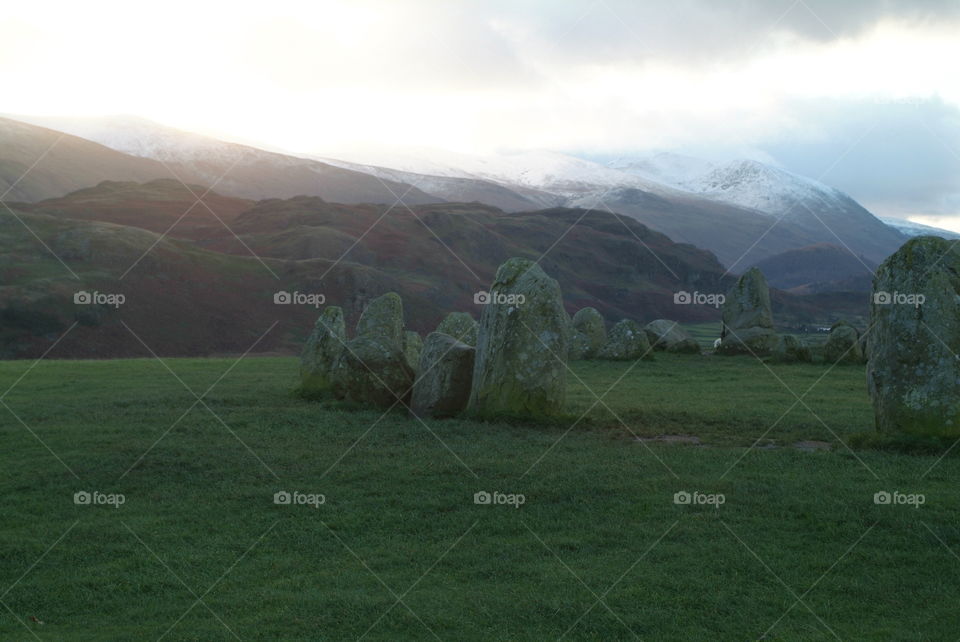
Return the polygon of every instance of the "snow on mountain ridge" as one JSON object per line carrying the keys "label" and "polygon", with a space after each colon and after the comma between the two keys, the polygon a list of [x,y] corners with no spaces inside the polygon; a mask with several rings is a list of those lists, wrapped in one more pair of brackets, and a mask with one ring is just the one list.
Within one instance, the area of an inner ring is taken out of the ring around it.
{"label": "snow on mountain ridge", "polygon": [[607,165],[611,168],[664,184],[682,190],[687,190],[690,183],[701,176],[708,173],[716,167],[715,163],[700,158],[669,152],[660,152],[649,156],[631,157],[618,159]]}
{"label": "snow on mountain ridge", "polygon": [[477,179],[553,192],[567,197],[615,187],[629,187],[656,192],[671,191],[670,187],[654,181],[591,161],[558,152],[538,151],[493,154],[478,156],[446,151],[420,149],[405,153],[369,151],[338,154],[340,162],[327,155],[314,157],[332,164],[349,162],[353,166],[362,165],[370,167],[389,168],[418,174]]}
{"label": "snow on mountain ridge", "polygon": [[933,235],[948,239],[960,239],[960,234],[943,229],[918,223],[903,219],[888,217],[878,217],[882,222],[909,237]]}
{"label": "snow on mountain ridge", "polygon": [[721,165],[689,183],[688,189],[703,196],[776,216],[791,215],[802,215],[797,206],[815,204],[818,209],[825,207],[842,207],[849,198],[841,192],[820,182],[757,161],[741,159]]}

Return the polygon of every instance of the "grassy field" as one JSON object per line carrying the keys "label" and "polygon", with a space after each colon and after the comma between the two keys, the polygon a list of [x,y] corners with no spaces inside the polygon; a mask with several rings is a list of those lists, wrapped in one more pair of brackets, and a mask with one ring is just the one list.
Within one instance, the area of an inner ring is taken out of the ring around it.
{"label": "grassy field", "polygon": [[[575,362],[569,384],[569,420],[547,425],[434,421],[421,423],[398,412],[355,411],[294,398],[297,362],[290,358],[202,359],[142,360],[87,362],[0,362],[1,407],[0,640],[262,639],[315,640],[543,640],[956,639],[960,574],[960,464],[956,458],[846,448],[842,442],[873,427],[862,367],[767,366],[753,359],[659,355],[649,364]],[[923,494],[923,506],[874,504],[875,492]],[[279,491],[325,496],[321,506],[274,504]],[[124,496],[120,506],[75,504],[77,491]],[[476,504],[477,492],[523,495],[511,504]],[[712,499],[723,504],[676,504],[676,492]]]}

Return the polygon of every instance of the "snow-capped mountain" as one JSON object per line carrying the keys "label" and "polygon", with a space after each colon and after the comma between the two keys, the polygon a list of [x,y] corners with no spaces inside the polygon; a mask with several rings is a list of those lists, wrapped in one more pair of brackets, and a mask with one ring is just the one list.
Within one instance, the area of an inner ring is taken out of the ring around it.
{"label": "snow-capped mountain", "polygon": [[328,156],[312,156],[327,163],[342,165],[348,160],[351,167],[387,168],[424,175],[477,179],[496,182],[512,188],[520,187],[547,192],[566,197],[574,197],[590,192],[618,187],[629,187],[656,193],[668,193],[673,191],[671,186],[647,178],[567,154],[547,151],[535,151],[481,155],[471,155],[435,149],[419,149],[406,152],[384,152],[373,150],[340,154],[339,161]]}
{"label": "snow-capped mountain", "polygon": [[207,187],[214,186],[219,193],[250,199],[288,198],[300,195],[318,196],[330,201],[348,203],[394,203],[398,194],[405,194],[404,199],[408,204],[425,204],[444,200],[405,184],[377,178],[368,173],[350,170],[317,161],[190,133],[137,117],[117,116],[90,118],[68,118],[16,116],[18,121],[56,130],[91,141],[130,156],[158,161],[163,164],[161,174],[152,178],[177,178]]}
{"label": "snow-capped mountain", "polygon": [[736,160],[718,166],[686,183],[688,190],[712,199],[763,212],[774,216],[803,217],[805,208],[820,209],[824,207],[843,208],[847,206],[850,199],[840,191],[812,179],[800,176],[770,165],[751,160]]}
{"label": "snow-capped mountain", "polygon": [[940,228],[929,226],[903,219],[888,217],[879,217],[881,221],[905,235],[909,237],[926,236],[932,235],[948,239],[960,239],[960,234]]}
{"label": "snow-capped mountain", "polygon": [[686,155],[668,152],[661,152],[649,156],[631,157],[621,158],[608,163],[608,167],[682,190],[688,190],[691,182],[714,169],[716,164],[707,160]]}
{"label": "snow-capped mountain", "polygon": [[279,153],[184,132],[138,118],[120,117],[93,119],[23,119],[80,136],[133,156],[158,160],[187,180],[215,188],[224,194],[255,199],[313,194],[333,202],[393,203],[401,193],[406,204],[476,201],[513,212],[551,207],[605,208],[636,219],[676,240],[709,249],[733,269],[791,249],[822,243],[836,244],[878,263],[898,248],[907,237],[878,219],[844,193],[819,182],[755,160],[737,160],[719,164],[698,158],[669,153],[629,157],[605,164],[549,150],[476,155],[428,149],[366,150],[338,156]]}

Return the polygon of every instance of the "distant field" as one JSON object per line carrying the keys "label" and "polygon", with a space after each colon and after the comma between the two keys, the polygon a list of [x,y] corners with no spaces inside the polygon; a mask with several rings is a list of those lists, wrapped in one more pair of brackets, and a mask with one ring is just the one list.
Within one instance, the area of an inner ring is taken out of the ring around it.
{"label": "distant field", "polygon": [[[844,448],[840,441],[873,428],[862,367],[766,366],[753,359],[659,355],[649,364],[575,362],[569,384],[569,418],[552,425],[515,425],[461,420],[418,422],[398,412],[353,411],[294,398],[297,362],[288,358],[187,359],[155,360],[79,362],[0,362],[0,394],[13,413],[0,406],[2,522],[0,544],[0,637],[4,640],[433,639],[453,640],[782,639],[954,639],[960,583],[960,460]],[[274,504],[278,490],[326,496],[321,507]],[[874,504],[878,491],[925,495],[922,507]],[[524,495],[523,506],[474,504],[474,494],[482,491]],[[122,506],[74,504],[78,490],[125,496]],[[683,491],[724,497],[722,506],[674,504],[674,494]]]}
{"label": "distant field", "polygon": [[[715,340],[720,337],[721,327],[721,323],[718,321],[696,324],[682,324],[683,328],[700,343],[701,347],[705,350],[713,350]],[[794,334],[801,339],[808,345],[814,348],[822,346],[826,341],[828,337],[828,333],[792,333],[786,330],[784,334]]]}

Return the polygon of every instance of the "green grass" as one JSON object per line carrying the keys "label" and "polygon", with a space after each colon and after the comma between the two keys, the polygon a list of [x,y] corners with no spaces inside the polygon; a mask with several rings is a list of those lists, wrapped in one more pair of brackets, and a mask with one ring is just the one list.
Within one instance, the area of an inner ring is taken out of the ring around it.
{"label": "green grass", "polygon": [[[0,541],[0,640],[213,640],[234,638],[271,640],[420,639],[469,640],[626,639],[675,640],[824,639],[935,640],[956,638],[956,595],[960,592],[959,459],[864,449],[851,452],[838,443],[871,428],[862,368],[805,365],[766,367],[752,359],[658,355],[653,363],[628,364],[575,363],[570,383],[570,422],[536,426],[449,420],[422,424],[399,413],[354,411],[294,398],[296,361],[283,358],[247,358],[217,382],[232,360],[172,359],[166,363],[199,395],[215,384],[202,405],[184,415],[196,399],[158,361],[80,362],[0,362],[0,393],[26,374],[3,399],[27,427],[0,405],[2,523]],[[875,506],[872,495],[881,490],[925,494],[923,507]],[[722,508],[675,505],[672,496],[682,490],[725,494]],[[472,496],[480,490],[524,494],[523,507],[476,505]],[[323,507],[274,505],[277,490],[325,494]],[[74,505],[77,490],[124,494],[122,507]],[[696,435],[700,446],[636,441],[637,436]],[[830,441],[832,450],[810,452],[792,447],[799,440]],[[571,429],[569,425],[617,380],[607,397]],[[811,387],[803,405],[784,412]],[[770,428],[760,448],[747,449]]]}

